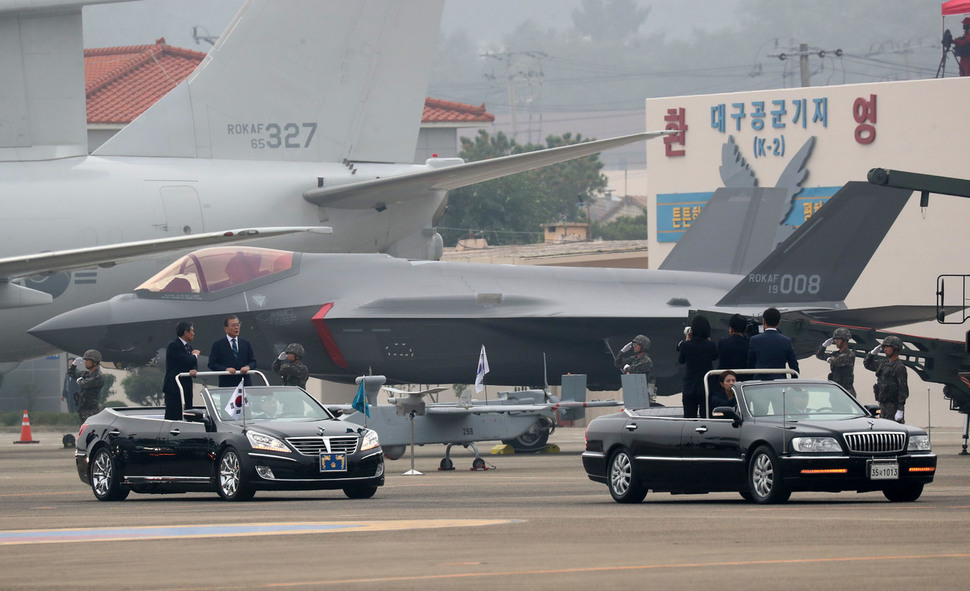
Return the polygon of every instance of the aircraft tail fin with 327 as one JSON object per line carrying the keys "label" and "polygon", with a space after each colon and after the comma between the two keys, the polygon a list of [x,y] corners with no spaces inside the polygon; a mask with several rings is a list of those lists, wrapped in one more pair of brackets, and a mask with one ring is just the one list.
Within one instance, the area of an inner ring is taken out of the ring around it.
{"label": "aircraft tail fin with 327", "polygon": [[103,156],[136,156],[315,162],[363,161],[408,163],[413,160],[443,5],[443,0],[408,2],[389,0],[291,0],[284,2],[256,0],[248,1],[194,73],[94,153]]}

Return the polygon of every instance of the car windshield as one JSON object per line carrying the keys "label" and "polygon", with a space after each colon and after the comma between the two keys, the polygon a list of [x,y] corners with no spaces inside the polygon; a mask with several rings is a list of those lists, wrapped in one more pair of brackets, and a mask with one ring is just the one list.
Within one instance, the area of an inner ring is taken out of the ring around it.
{"label": "car windshield", "polygon": [[246,421],[261,421],[265,420],[282,421],[295,421],[316,420],[333,418],[332,414],[302,389],[291,387],[251,387],[245,389],[245,404],[236,406],[237,412],[233,411],[233,400],[237,398],[235,389],[229,388],[210,389],[209,394],[221,420],[226,421],[242,421],[244,412]]}
{"label": "car windshield", "polygon": [[792,383],[785,380],[777,380],[769,384],[760,384],[744,385],[742,389],[743,400],[748,411],[754,417],[783,420],[840,419],[867,416],[866,411],[846,392],[834,384],[818,383]]}

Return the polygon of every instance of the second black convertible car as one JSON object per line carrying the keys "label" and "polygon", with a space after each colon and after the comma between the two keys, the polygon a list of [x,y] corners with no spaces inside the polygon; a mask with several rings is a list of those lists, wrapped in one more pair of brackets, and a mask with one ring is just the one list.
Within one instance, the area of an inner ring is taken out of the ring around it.
{"label": "second black convertible car", "polygon": [[245,405],[241,391],[230,388],[206,388],[200,393],[205,406],[187,409],[181,421],[165,420],[163,407],[108,408],[88,419],[80,428],[75,461],[80,479],[91,486],[96,498],[103,501],[121,501],[131,492],[148,493],[214,491],[227,501],[251,500],[256,490],[300,490],[341,489],[349,498],[370,498],[384,482],[383,456],[376,432],[338,419],[301,388],[281,386],[245,387]]}
{"label": "second black convertible car", "polygon": [[587,428],[583,463],[589,479],[606,484],[615,501],[634,504],[643,500],[649,490],[679,493],[738,492],[746,499],[761,503],[785,502],[793,491],[881,491],[891,501],[915,501],[935,475],[937,458],[930,450],[929,436],[924,430],[875,417],[839,386],[829,381],[787,380],[738,382],[733,388],[736,406],[718,407],[711,413],[715,418],[682,418],[682,408],[651,408],[598,417]]}

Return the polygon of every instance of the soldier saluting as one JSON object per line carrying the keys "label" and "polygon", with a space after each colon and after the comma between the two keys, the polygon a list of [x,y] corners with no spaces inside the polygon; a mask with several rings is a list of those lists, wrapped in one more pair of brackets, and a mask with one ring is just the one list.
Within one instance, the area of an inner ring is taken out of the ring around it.
{"label": "soldier saluting", "polygon": [[[99,412],[98,399],[104,383],[103,375],[100,369],[102,357],[99,351],[94,349],[88,349],[81,357],[74,360],[67,370],[67,374],[70,378],[75,379],[80,389],[78,395],[78,415],[82,423],[88,418]],[[81,376],[77,376],[78,369],[83,364],[86,370]]]}
{"label": "soldier saluting", "polygon": [[[874,386],[875,397],[880,406],[880,413],[881,417],[894,420],[900,423],[904,423],[904,406],[909,394],[908,388],[907,371],[899,357],[899,353],[903,346],[901,339],[895,336],[888,336],[882,343],[867,354],[863,364],[865,368],[876,373],[877,382]],[[884,351],[886,359],[880,359],[875,356]]]}
{"label": "soldier saluting", "polygon": [[[839,327],[834,330],[833,336],[822,343],[816,351],[815,355],[818,359],[829,362],[830,372],[827,379],[837,383],[847,390],[855,398],[856,394],[854,387],[854,371],[855,353],[848,346],[851,335],[847,328]],[[826,348],[834,343],[837,349],[834,353],[827,353]]]}

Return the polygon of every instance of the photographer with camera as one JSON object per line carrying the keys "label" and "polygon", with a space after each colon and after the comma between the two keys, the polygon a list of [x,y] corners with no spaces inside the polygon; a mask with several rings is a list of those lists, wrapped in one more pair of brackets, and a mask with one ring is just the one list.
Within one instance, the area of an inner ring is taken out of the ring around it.
{"label": "photographer with camera", "polygon": [[959,63],[959,76],[970,76],[970,17],[965,17],[962,21],[962,25],[964,31],[963,35],[957,38],[953,39],[952,43],[954,47],[953,51]]}

